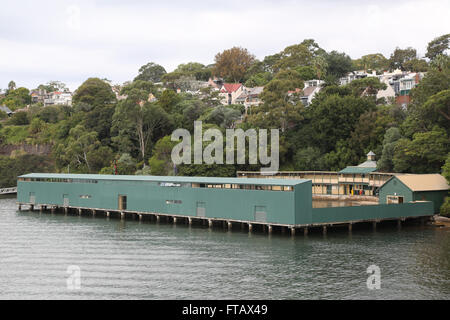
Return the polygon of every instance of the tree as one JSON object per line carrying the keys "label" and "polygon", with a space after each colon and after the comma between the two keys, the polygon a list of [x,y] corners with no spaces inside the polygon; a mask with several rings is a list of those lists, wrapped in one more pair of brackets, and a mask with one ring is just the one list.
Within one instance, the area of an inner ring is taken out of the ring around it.
{"label": "tree", "polygon": [[377,163],[377,169],[382,172],[393,172],[394,166],[393,160],[395,152],[395,148],[397,143],[402,137],[398,128],[394,127],[387,129],[384,137],[381,157]]}
{"label": "tree", "polygon": [[[442,168],[442,174],[446,179],[448,184],[450,184],[450,152],[447,156],[446,162]],[[446,216],[450,216],[450,196],[445,197],[445,201],[441,207],[440,212],[441,214]]]}
{"label": "tree", "polygon": [[97,151],[101,146],[97,138],[97,133],[92,131],[92,132],[87,131],[85,127],[81,125],[78,125],[70,130],[68,140],[60,144],[55,148],[54,152],[57,157],[60,164],[70,164],[72,168],[75,168],[81,172],[85,172],[90,173],[95,172],[104,166],[104,162],[108,160],[108,156],[104,149],[102,151],[100,155]]}
{"label": "tree", "polygon": [[8,92],[12,91],[16,89],[16,83],[14,81],[10,81],[8,84]]}
{"label": "tree", "polygon": [[17,112],[13,114],[11,118],[8,120],[8,124],[13,125],[27,125],[30,123],[26,112],[20,111],[22,112]]}
{"label": "tree", "polygon": [[313,65],[314,58],[319,56],[323,56],[327,53],[312,39],[306,39],[299,44],[292,45],[287,47],[281,52],[277,56],[273,56],[278,60],[273,64],[274,68],[277,72],[282,69],[293,69],[297,68],[301,66],[309,66]]}
{"label": "tree", "polygon": [[314,170],[324,170],[325,168],[323,156],[319,148],[313,147],[305,147],[307,148],[298,149],[294,156],[294,164],[295,170],[307,171]]}
{"label": "tree", "polygon": [[446,50],[449,50],[450,34],[446,34],[432,40],[432,41],[428,43],[427,49],[427,53],[424,55],[431,60],[434,60],[438,55],[445,54]]}
{"label": "tree", "polygon": [[93,107],[102,106],[116,102],[116,97],[112,90],[110,85],[98,78],[89,78],[74,92],[73,99],[73,103],[76,104],[83,103],[91,105]]}
{"label": "tree", "polygon": [[174,166],[171,157],[172,150],[177,143],[171,140],[171,136],[165,136],[157,141],[153,150],[153,156],[149,159],[150,173],[153,175],[173,175]]}
{"label": "tree", "polygon": [[119,147],[119,151],[124,152],[131,152],[130,148],[137,142],[139,153],[141,159],[146,159],[146,156],[149,151],[149,145],[160,137],[165,135],[172,128],[172,124],[167,113],[158,104],[145,102],[148,96],[148,91],[137,89],[131,89],[127,98],[119,102],[115,111],[113,118],[113,132],[117,135],[112,139]]}
{"label": "tree", "polygon": [[182,64],[178,65],[178,67],[173,71],[176,73],[189,77],[193,77],[197,80],[206,81],[211,77],[211,70],[204,65],[200,63],[194,62],[188,62],[190,63]]}
{"label": "tree", "polygon": [[254,55],[250,54],[247,49],[239,47],[233,47],[233,48],[225,50],[221,53],[218,53],[215,57],[215,65],[213,70],[213,74],[217,76],[223,77],[227,81],[236,82],[240,82],[244,77],[247,71],[250,67],[255,59]]}
{"label": "tree", "polygon": [[346,54],[344,52],[340,53],[336,51],[332,51],[325,55],[327,66],[327,75],[333,76],[339,78],[345,76],[348,72],[352,71],[352,61],[350,57]]}
{"label": "tree", "polygon": [[264,88],[261,97],[264,104],[259,106],[251,114],[248,119],[249,123],[257,127],[269,128],[281,128],[283,131],[290,126],[295,124],[302,119],[300,113],[303,108],[299,95],[301,91],[295,89],[303,88],[304,84],[299,74],[294,70],[281,70]]}
{"label": "tree", "polygon": [[222,106],[218,106],[220,107],[215,108],[205,117],[205,121],[209,123],[215,124],[220,127],[225,128],[229,128],[233,127],[234,122],[240,118],[241,114],[241,112],[237,110],[228,107]]}
{"label": "tree", "polygon": [[31,99],[30,92],[27,88],[21,87],[20,88],[14,89],[8,89],[7,93],[5,98],[1,100],[1,104],[4,104],[8,106],[12,111],[22,108],[31,103]]}
{"label": "tree", "polygon": [[166,74],[167,73],[165,69],[160,65],[153,63],[155,62],[150,62],[145,65],[144,65],[139,69],[139,73],[134,79],[134,81],[139,80],[150,81],[155,83],[156,82],[160,82],[162,78],[162,76]]}
{"label": "tree", "polygon": [[432,131],[415,133],[412,140],[405,138],[398,140],[395,149],[395,153],[393,161],[395,172],[426,173],[430,173],[439,172],[444,163],[448,153],[449,147],[449,139],[444,129],[435,126]]}
{"label": "tree", "polygon": [[367,78],[357,79],[348,84],[348,86],[352,91],[354,95],[358,97],[361,96],[371,96],[375,98],[379,90],[384,90],[388,87],[385,83],[381,83],[378,78],[374,77],[365,77]]}
{"label": "tree", "polygon": [[389,61],[383,54],[379,53],[374,53],[376,54],[370,54],[362,56],[362,57],[354,62],[355,66],[356,69],[361,70],[366,70],[364,71],[370,70],[383,71],[387,69],[389,65]]}
{"label": "tree", "polygon": [[252,87],[265,86],[273,77],[273,75],[269,72],[261,72],[263,73],[258,73],[252,76],[245,82],[245,86],[248,87]]}
{"label": "tree", "polygon": [[364,113],[375,109],[375,105],[373,101],[368,100],[364,98],[355,97],[350,95],[342,96],[335,94],[328,95],[321,92],[318,99],[314,99],[312,103],[307,109],[307,117],[309,121],[309,131],[314,133],[311,137],[310,145],[320,148],[324,154],[333,150],[339,140],[345,141],[350,137],[351,133],[355,128],[361,115]]}
{"label": "tree", "polygon": [[428,64],[425,60],[421,59],[414,58],[414,59],[407,61],[403,64],[404,69],[413,72],[426,72],[428,69]]}
{"label": "tree", "polygon": [[392,70],[397,69],[401,69],[402,71],[406,71],[405,64],[407,62],[411,60],[413,60],[417,58],[417,53],[415,48],[409,47],[405,49],[400,49],[398,46],[391,55],[389,61],[389,65],[391,69]]}

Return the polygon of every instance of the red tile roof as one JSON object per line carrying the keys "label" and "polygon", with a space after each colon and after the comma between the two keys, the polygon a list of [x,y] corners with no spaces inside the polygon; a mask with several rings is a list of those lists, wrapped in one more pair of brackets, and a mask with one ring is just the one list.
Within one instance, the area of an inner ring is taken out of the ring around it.
{"label": "red tile roof", "polygon": [[242,85],[243,84],[237,83],[224,83],[223,88],[224,86],[225,91],[223,89],[220,91],[224,92],[229,92],[229,93],[237,91]]}

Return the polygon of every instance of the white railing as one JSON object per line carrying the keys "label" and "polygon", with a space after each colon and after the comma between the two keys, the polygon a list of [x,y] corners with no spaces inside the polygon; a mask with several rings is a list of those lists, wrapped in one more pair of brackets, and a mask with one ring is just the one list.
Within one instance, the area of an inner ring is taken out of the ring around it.
{"label": "white railing", "polygon": [[7,188],[0,188],[0,194],[12,194],[17,193],[17,187],[11,187]]}

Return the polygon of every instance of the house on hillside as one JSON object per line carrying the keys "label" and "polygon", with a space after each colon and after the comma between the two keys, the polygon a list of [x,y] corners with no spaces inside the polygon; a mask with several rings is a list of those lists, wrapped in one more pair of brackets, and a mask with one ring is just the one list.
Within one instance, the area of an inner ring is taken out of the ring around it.
{"label": "house on hillside", "polygon": [[257,106],[262,103],[260,96],[263,91],[264,87],[260,86],[261,87],[248,88],[244,87],[242,93],[235,99],[235,103],[244,105],[245,107],[246,112],[249,107],[253,106]]}
{"label": "house on hillside", "polygon": [[236,99],[242,94],[244,89],[242,84],[240,83],[224,83],[220,90],[221,103],[225,105],[235,104],[236,103]]}
{"label": "house on hillside", "polygon": [[71,106],[72,104],[72,93],[68,92],[64,92],[57,91],[49,93],[48,98],[44,99],[44,106],[55,105],[66,105]]}
{"label": "house on hillside", "polygon": [[321,90],[321,87],[324,82],[323,80],[319,80],[315,79],[317,80],[311,80],[305,81],[305,84],[301,98],[302,102],[305,106],[309,106],[317,93]]}

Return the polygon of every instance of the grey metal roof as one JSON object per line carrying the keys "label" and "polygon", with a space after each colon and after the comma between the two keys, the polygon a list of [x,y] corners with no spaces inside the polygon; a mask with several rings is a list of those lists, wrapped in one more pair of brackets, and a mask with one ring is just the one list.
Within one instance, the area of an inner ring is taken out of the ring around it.
{"label": "grey metal roof", "polygon": [[370,173],[376,170],[376,167],[365,167],[353,166],[349,166],[343,169],[344,170],[339,171],[339,173],[354,174],[363,174]]}
{"label": "grey metal roof", "polygon": [[376,168],[377,166],[377,162],[372,160],[368,160],[358,165],[358,167],[372,168]]}
{"label": "grey metal roof", "polygon": [[20,178],[48,178],[71,179],[101,180],[124,181],[142,181],[159,182],[188,183],[221,184],[235,184],[258,185],[272,185],[293,186],[310,181],[306,179],[278,179],[274,178],[270,179],[260,178],[233,178],[211,177],[199,177],[177,176],[150,176],[128,175],[111,175],[89,174],[67,174],[45,173],[32,173],[20,176]]}

